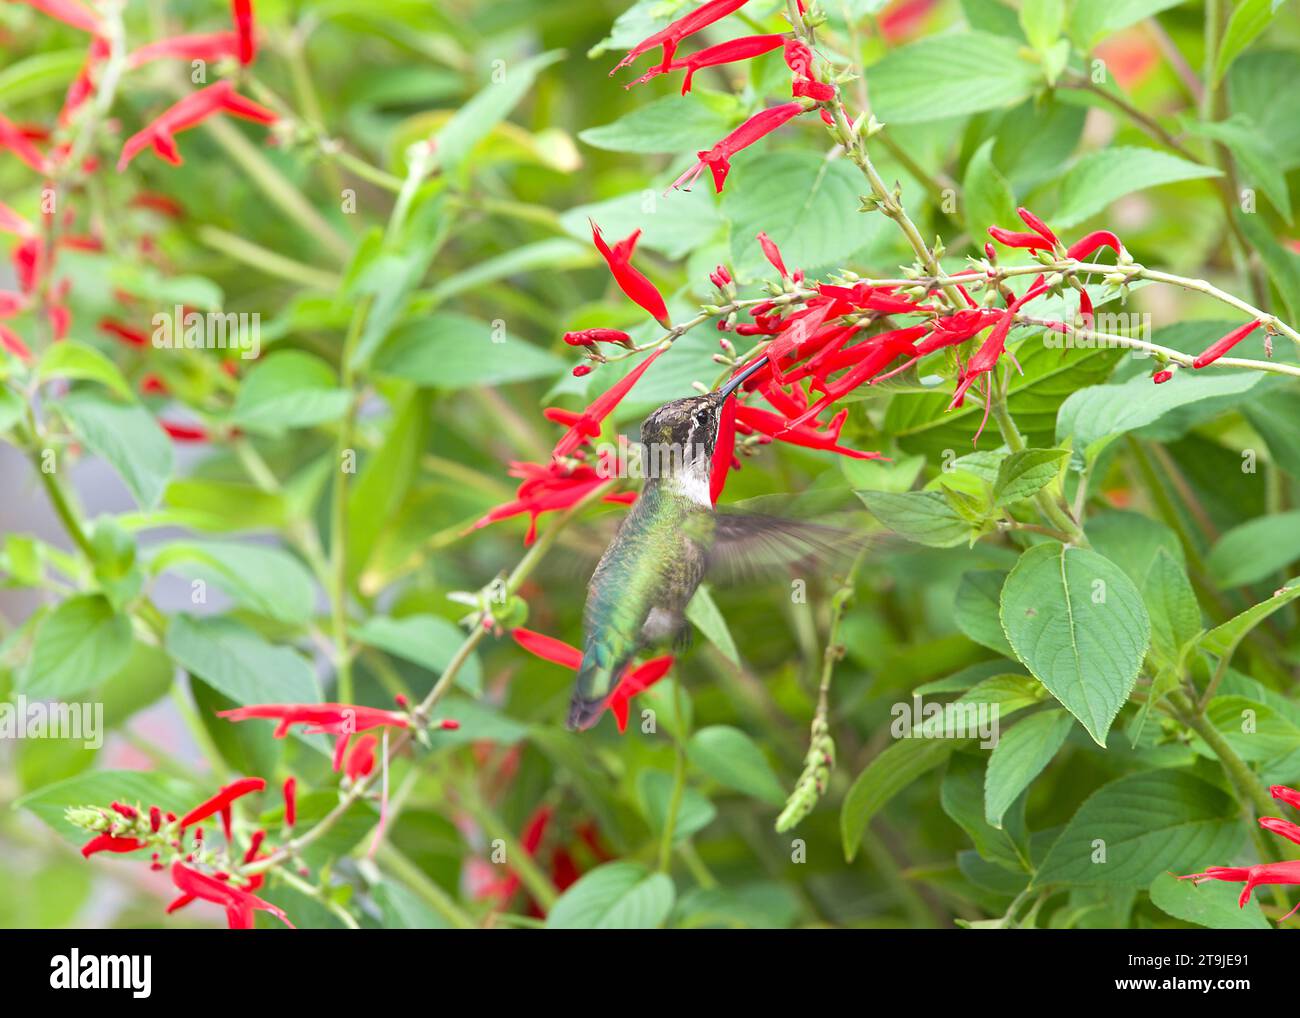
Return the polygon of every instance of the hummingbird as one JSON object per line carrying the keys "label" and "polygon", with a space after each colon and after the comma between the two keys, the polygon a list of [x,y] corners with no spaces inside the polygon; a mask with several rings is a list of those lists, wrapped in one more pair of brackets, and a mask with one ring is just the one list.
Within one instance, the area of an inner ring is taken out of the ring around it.
{"label": "hummingbird", "polygon": [[581,731],[597,723],[618,677],[640,650],[667,643],[679,648],[688,644],[691,630],[684,611],[706,574],[724,563],[732,567],[794,561],[831,550],[844,533],[834,528],[766,515],[716,510],[709,491],[712,462],[725,400],[767,360],[762,357],[716,390],[662,404],[643,421],[640,433],[646,465],[644,486],[595,568],[585,603],[583,655],[569,709],[568,727]]}

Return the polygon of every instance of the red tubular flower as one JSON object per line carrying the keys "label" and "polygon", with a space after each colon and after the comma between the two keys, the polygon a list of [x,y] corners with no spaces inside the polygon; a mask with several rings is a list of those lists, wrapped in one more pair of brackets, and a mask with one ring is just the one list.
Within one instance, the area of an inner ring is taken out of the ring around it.
{"label": "red tubular flower", "polygon": [[372,734],[363,734],[353,745],[351,750],[348,754],[344,770],[345,774],[350,781],[355,782],[370,774],[374,767],[376,758],[375,751],[378,741],[377,737]]}
{"label": "red tubular flower", "polygon": [[662,47],[663,58],[660,67],[661,73],[670,69],[673,56],[679,43],[684,39],[743,7],[748,0],[709,0],[709,1],[636,45],[627,54],[610,72],[611,76],[618,70],[632,62],[642,54],[657,47]]}
{"label": "red tubular flower", "polygon": [[780,274],[784,278],[789,278],[789,274],[784,263],[778,247],[763,230],[756,235],[765,256],[769,262]]}
{"label": "red tubular flower", "polygon": [[236,56],[241,64],[246,66],[252,63],[256,54],[254,32],[253,15],[251,0],[232,0],[232,16],[235,26],[238,43]]}
{"label": "red tubular flower", "polygon": [[645,310],[657,321],[666,328],[670,327],[668,313],[662,296],[654,285],[641,272],[631,265],[631,258],[642,231],[638,229],[625,239],[616,243],[612,248],[605,242],[600,228],[593,220],[589,220],[592,230],[593,242],[606,262],[618,285],[628,297]]}
{"label": "red tubular flower", "polygon": [[1083,260],[1100,248],[1109,246],[1118,254],[1124,254],[1124,248],[1118,237],[1112,232],[1103,230],[1090,233],[1076,242],[1067,249],[1067,257],[1076,260]]}
{"label": "red tubular flower", "polygon": [[544,412],[547,419],[568,425],[569,429],[552,450],[555,457],[571,456],[584,441],[600,434],[601,423],[619,404],[648,368],[665,349],[660,346],[621,379],[602,394],[578,415],[561,410],[549,409]]}
{"label": "red tubular flower", "polygon": [[225,58],[236,59],[240,52],[240,40],[234,32],[215,33],[175,36],[144,45],[130,54],[127,65],[134,69],[156,60],[175,58],[189,61],[198,60],[215,62]]}
{"label": "red tubular flower", "polygon": [[[659,681],[670,669],[674,660],[673,655],[665,655],[651,660],[625,671],[603,705],[613,713],[620,734],[626,731],[630,699]],[[516,628],[511,635],[521,647],[538,657],[574,671],[580,667],[583,654],[580,650],[555,639],[529,630]]]}
{"label": "red tubular flower", "polygon": [[792,95],[796,97],[803,97],[810,98],[818,102],[824,102],[832,100],[836,94],[836,87],[832,84],[819,82],[809,79],[796,79],[792,86]]}
{"label": "red tubular flower", "polygon": [[[1244,867],[1210,867],[1203,872],[1184,876],[1179,879],[1189,879],[1198,884],[1211,879],[1232,882],[1245,882],[1239,901],[1239,907],[1244,908],[1254,888],[1261,885],[1300,884],[1300,862],[1288,861]],[[1300,844],[1300,826],[1285,820],[1265,817],[1259,820],[1260,826]],[[1272,796],[1300,809],[1300,793],[1285,786],[1275,785],[1270,790]],[[1298,904],[1278,922],[1284,921],[1300,909]]]}
{"label": "red tubular flower", "polygon": [[1022,248],[1032,250],[1051,250],[1055,245],[1037,233],[1014,232],[995,226],[988,227],[988,233],[997,241],[1007,247]]}
{"label": "red tubular flower", "polygon": [[115,338],[128,345],[141,347],[149,345],[149,338],[143,331],[136,329],[114,319],[104,318],[98,324],[99,330]]}
{"label": "red tubular flower", "polygon": [[86,59],[77,76],[70,85],[58,117],[58,123],[62,126],[68,126],[76,112],[95,92],[95,83],[94,76],[96,66],[110,55],[111,50],[107,40],[96,36],[91,42]]}
{"label": "red tubular flower", "polygon": [[153,833],[157,833],[160,830],[162,822],[162,810],[155,805],[150,807],[149,813],[150,819],[150,828]]}
{"label": "red tubular flower", "polygon": [[732,276],[727,268],[722,265],[718,265],[714,272],[709,275],[709,278],[715,287],[722,289],[733,282]]}
{"label": "red tubular flower", "polygon": [[1038,217],[1026,208],[1020,207],[1016,211],[1024,223],[1045,240],[1053,247],[1059,245],[1059,240],[1052,230]]}
{"label": "red tubular flower", "polygon": [[1172,371],[1165,369],[1153,373],[1152,380],[1154,384],[1162,384],[1172,379],[1173,375]]}
{"label": "red tubular flower", "polygon": [[30,350],[18,334],[8,327],[0,324],[0,346],[26,363],[30,363],[33,358]]}
{"label": "red tubular flower", "polygon": [[64,23],[95,35],[102,34],[102,25],[97,16],[76,0],[22,0],[27,4],[37,10]]}
{"label": "red tubular flower", "polygon": [[182,830],[211,816],[220,813],[224,832],[227,841],[231,840],[231,803],[242,796],[263,790],[266,785],[265,779],[258,777],[240,779],[222,787],[216,794],[194,808],[181,818],[180,825]]}
{"label": "red tubular flower", "polygon": [[279,723],[273,735],[277,738],[284,738],[295,724],[303,724],[307,734],[337,734],[332,769],[340,770],[350,735],[379,727],[409,728],[410,722],[408,715],[394,711],[356,705],[333,703],[316,704],[275,704],[253,705],[217,713],[235,723],[252,718],[276,719]]}
{"label": "red tubular flower", "polygon": [[292,828],[296,822],[296,777],[290,776],[284,782],[282,791],[285,808],[285,825]]}
{"label": "red tubular flower", "polygon": [[721,192],[731,166],[730,159],[738,152],[761,139],[806,110],[800,102],[790,102],[762,110],[752,116],[713,146],[710,150],[697,152],[698,162],[673,183],[674,188],[689,187],[707,167],[711,171],[717,194]]}
{"label": "red tubular flower", "polygon": [[176,861],[172,864],[171,873],[173,883],[181,893],[181,897],[168,906],[169,913],[195,900],[208,901],[225,907],[229,929],[251,929],[254,925],[254,912],[258,910],[267,911],[291,928],[296,928],[280,908],[225,880],[209,876]]}
{"label": "red tubular flower", "polygon": [[736,415],[739,424],[783,442],[801,447],[829,451],[856,459],[881,459],[883,454],[876,452],[865,452],[840,446],[838,442],[839,433],[848,414],[847,409],[841,410],[824,430],[820,430],[793,423],[780,415],[755,407],[741,405],[737,408]]}
{"label": "red tubular flower", "polygon": [[1207,348],[1193,360],[1192,367],[1196,369],[1200,369],[1216,361],[1238,344],[1262,324],[1258,319],[1233,330]]}
{"label": "red tubular flower", "polygon": [[134,807],[118,801],[114,801],[110,803],[110,808],[122,816],[130,820],[136,820],[139,816],[139,811]]}
{"label": "red tubular flower", "polygon": [[0,115],[0,149],[8,149],[30,168],[39,173],[44,174],[49,170],[46,159],[21,129],[2,115]]}
{"label": "red tubular flower", "polygon": [[711,462],[710,485],[710,500],[715,505],[725,485],[726,479],[733,464],[736,426],[737,399],[727,399],[724,403],[720,416],[713,457]]}
{"label": "red tubular flower", "polygon": [[814,57],[811,49],[802,41],[796,38],[790,38],[785,41],[783,57],[790,70],[798,77],[809,79],[813,78],[813,69]]}
{"label": "red tubular flower", "polygon": [[198,443],[208,441],[210,437],[206,429],[200,426],[183,424],[167,421],[159,421],[160,427],[173,441],[184,443]]}
{"label": "red tubular flower", "polygon": [[575,671],[581,666],[582,652],[577,648],[551,637],[521,627],[511,630],[511,636],[518,644],[530,653],[542,659]]}
{"label": "red tubular flower", "polygon": [[1264,817],[1259,819],[1259,823],[1262,828],[1300,845],[1300,825],[1280,818]]}
{"label": "red tubular flower", "polygon": [[652,68],[645,75],[624,87],[629,88],[647,81],[663,73],[679,70],[686,70],[681,92],[682,96],[690,92],[694,73],[701,68],[722,65],[759,56],[783,45],[785,37],[779,34],[742,37],[705,48],[680,61],[676,61],[667,67],[661,65]]}
{"label": "red tubular flower", "polygon": [[126,142],[118,162],[118,171],[122,171],[138,153],[150,147],[164,160],[178,166],[182,161],[176,145],[174,135],[196,125],[214,114],[225,112],[241,118],[265,124],[273,123],[278,118],[272,111],[235,93],[231,82],[223,80],[188,96],[176,103]]}
{"label": "red tubular flower", "polygon": [[104,851],[115,853],[130,853],[146,846],[147,842],[131,837],[122,837],[101,833],[93,838],[82,847],[81,852],[84,858],[88,858],[92,855]]}
{"label": "red tubular flower", "polygon": [[592,346],[597,343],[604,342],[626,345],[630,345],[630,338],[629,334],[620,330],[605,328],[594,328],[583,330],[566,332],[563,337],[565,343],[572,346]]}

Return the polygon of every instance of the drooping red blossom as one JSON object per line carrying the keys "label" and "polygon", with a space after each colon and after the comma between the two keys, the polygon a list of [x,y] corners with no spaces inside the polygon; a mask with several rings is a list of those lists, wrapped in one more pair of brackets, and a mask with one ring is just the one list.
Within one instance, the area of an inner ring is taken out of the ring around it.
{"label": "drooping red blossom", "polygon": [[701,68],[723,65],[756,57],[782,46],[786,40],[785,36],[776,34],[742,37],[702,49],[682,60],[673,62],[670,67],[655,66],[640,78],[624,86],[628,88],[644,83],[661,74],[679,70],[686,70],[681,90],[683,96],[691,91],[694,73]]}
{"label": "drooping red blossom", "polygon": [[132,837],[115,836],[107,833],[102,833],[95,836],[81,848],[81,853],[85,859],[94,854],[105,851],[113,853],[130,853],[146,846],[148,842]]}
{"label": "drooping red blossom", "polygon": [[689,188],[707,167],[711,172],[716,192],[720,194],[731,166],[730,160],[735,154],[758,141],[787,122],[805,111],[804,105],[799,102],[790,102],[762,110],[752,116],[709,149],[697,152],[698,162],[673,182],[672,188]]}
{"label": "drooping red blossom", "polygon": [[1123,254],[1125,250],[1121,241],[1112,231],[1101,230],[1089,233],[1067,248],[1067,257],[1076,260],[1084,260],[1102,247],[1109,247],[1118,254]]}
{"label": "drooping red blossom", "polygon": [[1050,246],[1055,247],[1060,243],[1056,235],[1047,225],[1044,221],[1025,207],[1018,207],[1017,213],[1024,223],[1037,234],[1048,242]]}
{"label": "drooping red blossom", "polygon": [[[673,655],[664,655],[625,670],[606,700],[604,707],[613,713],[619,733],[626,732],[630,699],[662,679],[671,668],[675,659]],[[510,634],[520,646],[534,655],[576,672],[581,664],[582,652],[577,648],[550,637],[526,629],[516,628]]]}
{"label": "drooping red blossom", "polygon": [[1012,231],[996,226],[988,227],[988,233],[996,240],[1005,246],[1030,250],[1051,250],[1054,246],[1052,242],[1037,233]]}
{"label": "drooping red blossom", "polygon": [[207,430],[199,425],[185,424],[163,420],[159,422],[160,427],[173,441],[183,443],[200,443],[209,441],[210,436]]}
{"label": "drooping red blossom", "polygon": [[727,477],[736,457],[734,453],[738,401],[732,397],[725,401],[719,416],[719,423],[711,465],[710,480],[710,500],[715,505],[724,488]]}
{"label": "drooping red blossom", "polygon": [[102,318],[98,324],[98,329],[106,334],[111,336],[128,345],[140,347],[149,345],[149,337],[142,331],[112,318]]}
{"label": "drooping red blossom", "polygon": [[171,873],[173,883],[181,893],[181,897],[168,906],[168,914],[195,900],[203,900],[217,904],[225,908],[229,929],[252,929],[254,925],[254,912],[259,910],[268,912],[291,928],[296,928],[280,908],[233,884],[229,881],[215,878],[177,861],[172,864]]}
{"label": "drooping red blossom", "polygon": [[1167,369],[1163,369],[1154,373],[1151,380],[1156,384],[1162,384],[1168,382],[1173,378],[1173,372]]}
{"label": "drooping red blossom", "polygon": [[95,75],[97,66],[111,55],[111,48],[106,39],[97,36],[92,41],[85,61],[76,77],[70,85],[58,117],[58,124],[65,127],[71,122],[77,110],[95,94]]}
{"label": "drooping red blossom", "polygon": [[1233,330],[1209,346],[1193,360],[1192,365],[1193,369],[1201,369],[1216,361],[1228,352],[1262,324],[1259,320],[1255,320]]}
{"label": "drooping red blossom", "polygon": [[620,62],[610,71],[611,76],[646,52],[657,47],[662,47],[661,73],[669,70],[677,47],[683,39],[703,29],[743,7],[748,0],[710,0],[634,46]]}
{"label": "drooping red blossom", "polygon": [[[511,476],[523,478],[514,499],[495,507],[475,522],[471,529],[479,529],[489,524],[527,513],[530,518],[530,525],[525,536],[525,545],[529,546],[536,540],[538,519],[543,513],[559,511],[572,507],[609,481],[593,468],[585,465],[572,466],[555,460],[545,465],[525,462],[511,462],[508,472]],[[626,503],[626,496],[622,494],[605,495],[602,501],[613,503]]]}
{"label": "drooping red blossom", "polygon": [[594,244],[606,262],[617,284],[630,299],[644,309],[658,322],[666,328],[671,327],[664,299],[652,282],[631,264],[631,259],[642,231],[638,229],[625,239],[618,242],[611,248],[604,239],[600,228],[594,221],[589,219]]}
{"label": "drooping red blossom", "polygon": [[240,52],[240,38],[233,32],[184,35],[169,37],[144,45],[131,53],[127,64],[134,69],[160,59],[179,59],[189,61],[197,60],[215,62],[225,58],[237,59]]}
{"label": "drooping red blossom", "polygon": [[285,780],[282,790],[285,809],[285,825],[292,828],[296,822],[296,777],[290,776]]}
{"label": "drooping red blossom", "polygon": [[254,705],[218,712],[218,716],[236,722],[255,718],[274,719],[279,722],[274,733],[275,738],[285,738],[294,725],[303,724],[306,734],[329,734],[338,736],[333,759],[333,769],[339,771],[350,737],[354,734],[381,727],[407,728],[411,725],[409,716],[400,712],[358,705],[334,703],[314,704],[272,704]]}
{"label": "drooping red blossom", "polygon": [[659,347],[643,360],[626,375],[598,397],[579,414],[554,408],[547,409],[543,414],[547,419],[567,426],[568,430],[557,443],[553,451],[553,456],[558,458],[572,456],[584,442],[600,434],[602,422],[620,403],[653,362],[660,356],[665,348]]}
{"label": "drooping red blossom", "polygon": [[792,86],[792,96],[809,98],[819,102],[826,102],[834,99],[837,90],[833,84],[819,82],[809,79],[796,79]]}
{"label": "drooping red blossom", "polygon": [[252,63],[256,54],[253,14],[251,0],[232,0],[232,15],[238,40],[237,57],[241,64],[246,66]]}
{"label": "drooping red blossom", "polygon": [[43,174],[48,171],[47,160],[20,128],[2,115],[0,115],[0,149],[6,149],[10,151],[35,172]]}
{"label": "drooping red blossom", "polygon": [[269,124],[278,120],[274,112],[236,93],[231,82],[223,80],[183,98],[125,142],[117,169],[121,172],[138,153],[151,147],[159,157],[175,165],[181,165],[182,161],[174,135],[197,125],[210,116],[223,112],[258,123]]}
{"label": "drooping red blossom", "polygon": [[180,821],[180,827],[184,829],[213,815],[220,814],[224,833],[228,842],[231,838],[231,804],[237,799],[254,792],[262,791],[266,786],[265,779],[258,777],[246,777],[224,786],[214,795],[185,814]]}
{"label": "drooping red blossom", "polygon": [[566,332],[563,337],[565,343],[572,346],[591,346],[601,342],[612,343],[626,346],[631,344],[629,334],[620,330],[605,328],[592,328],[584,330]]}
{"label": "drooping red blossom", "polygon": [[[1300,885],[1300,861],[1285,861],[1245,867],[1209,867],[1203,872],[1181,876],[1197,885],[1210,879],[1231,882],[1243,882],[1244,886],[1239,899],[1239,907],[1244,909],[1255,887],[1267,885]],[[1282,819],[1266,817],[1259,820],[1261,827],[1300,844],[1300,826]],[[1300,810],[1300,792],[1285,786],[1276,785],[1269,788],[1272,796]],[[1278,921],[1283,922],[1300,910],[1300,902]]]}
{"label": "drooping red blossom", "polygon": [[76,0],[20,0],[33,8],[64,23],[95,35],[101,35],[103,27],[97,15]]}
{"label": "drooping red blossom", "polygon": [[378,744],[378,738],[372,734],[365,734],[356,740],[347,756],[344,770],[345,776],[354,783],[372,772],[376,759],[375,750]]}

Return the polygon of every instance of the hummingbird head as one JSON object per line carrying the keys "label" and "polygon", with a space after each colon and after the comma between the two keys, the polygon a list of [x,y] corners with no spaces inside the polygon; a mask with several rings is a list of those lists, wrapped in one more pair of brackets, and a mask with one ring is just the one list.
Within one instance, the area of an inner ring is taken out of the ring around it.
{"label": "hummingbird head", "polygon": [[641,427],[641,441],[652,456],[651,462],[663,465],[665,473],[703,470],[707,478],[716,441],[723,399],[717,391],[669,402],[659,407],[646,418]]}

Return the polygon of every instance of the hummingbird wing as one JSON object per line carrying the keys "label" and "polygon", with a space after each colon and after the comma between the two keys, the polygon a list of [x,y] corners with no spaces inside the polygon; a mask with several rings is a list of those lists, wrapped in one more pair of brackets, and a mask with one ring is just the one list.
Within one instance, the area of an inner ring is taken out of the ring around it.
{"label": "hummingbird wing", "polygon": [[711,578],[737,581],[789,574],[792,569],[832,570],[846,565],[868,545],[867,535],[835,526],[759,513],[740,512],[719,508],[715,515],[714,542],[708,558],[708,571]]}

